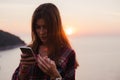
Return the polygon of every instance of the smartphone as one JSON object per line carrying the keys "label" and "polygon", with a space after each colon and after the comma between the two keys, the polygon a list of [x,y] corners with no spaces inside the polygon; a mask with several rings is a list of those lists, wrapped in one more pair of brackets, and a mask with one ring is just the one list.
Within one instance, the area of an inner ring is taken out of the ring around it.
{"label": "smartphone", "polygon": [[20,47],[21,52],[24,54],[28,54],[28,55],[32,54],[35,58],[36,60],[36,56],[31,48],[32,47],[23,46],[25,47]]}

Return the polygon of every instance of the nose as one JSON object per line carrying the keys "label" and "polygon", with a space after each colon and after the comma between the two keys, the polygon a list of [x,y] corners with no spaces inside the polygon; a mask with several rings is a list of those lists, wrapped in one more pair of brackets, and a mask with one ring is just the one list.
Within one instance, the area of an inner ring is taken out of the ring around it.
{"label": "nose", "polygon": [[41,35],[46,33],[46,31],[42,26],[40,29],[40,33]]}

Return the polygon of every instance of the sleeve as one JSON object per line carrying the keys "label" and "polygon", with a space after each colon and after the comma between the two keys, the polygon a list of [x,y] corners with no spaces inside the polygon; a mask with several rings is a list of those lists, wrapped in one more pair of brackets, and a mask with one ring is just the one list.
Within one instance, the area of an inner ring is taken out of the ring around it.
{"label": "sleeve", "polygon": [[76,66],[75,62],[76,64],[75,60],[76,62],[75,56],[75,52],[73,50],[68,57],[68,61],[66,65],[68,65],[66,67],[65,74],[63,78],[63,80],[75,80],[75,64]]}
{"label": "sleeve", "polygon": [[[23,64],[19,64],[19,65],[13,74],[12,79],[13,80],[19,80],[19,78],[23,80],[28,80],[28,78],[30,71],[31,67],[25,67],[21,65]],[[20,76],[19,74],[20,72]]]}
{"label": "sleeve", "polygon": [[12,80],[18,80],[18,76],[20,65],[19,65],[15,71],[12,76]]}

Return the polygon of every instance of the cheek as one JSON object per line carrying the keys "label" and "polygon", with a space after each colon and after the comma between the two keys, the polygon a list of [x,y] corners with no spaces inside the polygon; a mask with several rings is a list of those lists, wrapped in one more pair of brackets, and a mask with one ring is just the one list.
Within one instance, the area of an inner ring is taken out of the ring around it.
{"label": "cheek", "polygon": [[47,34],[48,32],[46,29],[45,33]]}
{"label": "cheek", "polygon": [[37,29],[36,31],[37,35],[39,32]]}
{"label": "cheek", "polygon": [[39,30],[36,30],[36,33],[39,37]]}

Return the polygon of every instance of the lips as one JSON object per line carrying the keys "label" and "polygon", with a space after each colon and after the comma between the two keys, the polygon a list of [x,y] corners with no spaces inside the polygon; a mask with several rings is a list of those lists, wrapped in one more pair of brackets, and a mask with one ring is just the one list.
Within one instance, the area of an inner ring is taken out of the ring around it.
{"label": "lips", "polygon": [[40,36],[40,38],[47,38],[47,36]]}
{"label": "lips", "polygon": [[41,39],[45,40],[47,38],[45,37],[41,37]]}
{"label": "lips", "polygon": [[42,36],[41,38],[40,36],[41,41],[46,41],[47,39],[47,37],[46,36]]}

